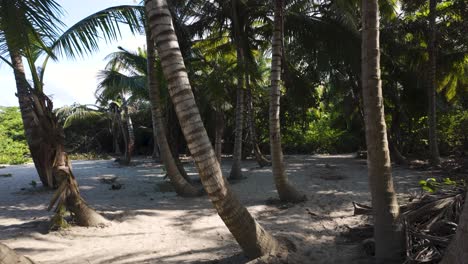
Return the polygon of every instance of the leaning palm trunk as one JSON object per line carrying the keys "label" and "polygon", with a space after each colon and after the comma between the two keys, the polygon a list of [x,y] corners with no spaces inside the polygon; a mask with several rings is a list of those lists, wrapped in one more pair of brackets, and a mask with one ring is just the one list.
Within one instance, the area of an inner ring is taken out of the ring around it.
{"label": "leaning palm trunk", "polygon": [[159,83],[155,71],[155,66],[154,43],[149,32],[148,31],[146,36],[147,40],[148,81],[149,95],[151,102],[151,108],[153,120],[153,126],[156,130],[155,133],[157,136],[155,139],[160,148],[162,159],[169,178],[177,194],[184,197],[192,197],[201,195],[202,191],[197,189],[192,185],[182,176],[172,155],[167,139],[164,127],[163,126],[164,122],[162,116],[160,90]]}
{"label": "leaning palm trunk", "polygon": [[237,198],[231,190],[223,177],[220,165],[216,157],[204,126],[192,92],[187,73],[172,22],[172,17],[165,0],[145,0],[145,7],[148,13],[152,36],[154,38],[165,76],[168,81],[168,87],[171,98],[174,104],[179,121],[190,151],[195,161],[202,182],[215,208],[220,216],[248,257],[253,258],[279,250],[279,243],[259,225]]}
{"label": "leaning palm trunk", "polygon": [[428,46],[429,60],[428,83],[428,120],[429,134],[430,160],[431,165],[440,165],[440,158],[437,140],[437,135],[436,128],[437,124],[436,117],[436,23],[436,8],[437,0],[429,0],[430,8],[429,18],[430,36]]}
{"label": "leaning palm trunk", "polygon": [[40,123],[37,117],[47,118],[49,113],[47,112],[46,105],[42,104],[38,97],[41,96],[32,90],[27,82],[21,55],[13,50],[10,50],[10,55],[17,87],[17,93],[25,134],[32,158],[42,184],[46,187],[54,187],[53,170],[53,165],[55,154],[53,147],[53,143],[47,133],[48,131],[44,130],[48,124]]}
{"label": "leaning palm trunk", "polygon": [[366,135],[369,182],[371,191],[374,222],[375,256],[378,263],[401,263],[402,257],[404,250],[402,226],[399,220],[399,207],[397,202],[393,184],[390,158],[387,139],[380,74],[379,28],[379,23],[378,0],[363,0],[362,3],[362,81]]}
{"label": "leaning palm trunk", "polygon": [[466,197],[465,195],[465,200],[462,213],[460,216],[456,234],[449,245],[443,258],[440,264],[468,263],[468,188]]}
{"label": "leaning palm trunk", "polygon": [[260,167],[269,166],[271,165],[271,162],[262,154],[258,145],[257,138],[255,122],[255,115],[253,107],[253,103],[252,94],[249,77],[248,72],[246,75],[246,80],[247,92],[246,96],[247,110],[247,123],[250,135],[249,137],[251,146],[252,146],[255,158]]}
{"label": "leaning palm trunk", "polygon": [[[43,154],[33,161],[41,166],[36,166],[37,170],[45,170],[47,174],[46,182],[48,187],[57,186],[63,186],[55,193],[59,194],[63,202],[61,205],[73,213],[78,224],[85,226],[94,226],[104,223],[105,219],[88,206],[81,197],[78,190],[78,185],[72,173],[71,166],[64,151],[64,135],[63,130],[52,111],[53,107],[52,103],[48,97],[41,92],[30,89],[25,77],[23,64],[19,53],[14,52],[10,52],[16,81],[21,112],[25,128],[25,133],[31,148],[37,154]],[[54,204],[57,197],[52,199]],[[62,191],[66,189],[73,191]]]}
{"label": "leaning palm trunk", "polygon": [[283,7],[283,0],[276,0],[275,5],[274,30],[273,34],[272,45],[271,84],[270,95],[269,114],[270,140],[272,167],[275,183],[280,199],[286,202],[300,202],[305,200],[306,196],[302,194],[298,191],[290,184],[284,167],[283,154],[281,146],[280,119],[279,121],[280,107],[280,92],[281,70],[281,61],[283,41],[282,37],[283,33],[283,17],[282,13]]}

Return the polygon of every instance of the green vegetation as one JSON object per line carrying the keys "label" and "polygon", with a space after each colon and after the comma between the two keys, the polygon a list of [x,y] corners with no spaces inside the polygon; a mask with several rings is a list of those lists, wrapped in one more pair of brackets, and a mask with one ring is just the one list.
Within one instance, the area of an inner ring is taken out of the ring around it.
{"label": "green vegetation", "polygon": [[28,162],[31,160],[29,156],[29,151],[26,140],[24,134],[23,126],[20,112],[18,107],[0,107],[0,164],[20,164]]}

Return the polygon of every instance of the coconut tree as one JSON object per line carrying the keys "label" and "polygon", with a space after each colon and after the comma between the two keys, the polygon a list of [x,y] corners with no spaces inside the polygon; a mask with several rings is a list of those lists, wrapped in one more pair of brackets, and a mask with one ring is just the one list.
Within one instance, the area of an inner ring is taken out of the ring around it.
{"label": "coconut tree", "polygon": [[302,194],[293,187],[289,181],[284,166],[283,155],[281,147],[280,119],[280,98],[281,94],[280,90],[281,76],[281,62],[283,43],[283,8],[284,2],[281,0],[275,0],[274,29],[272,43],[272,51],[271,74],[270,78],[271,82],[270,94],[269,115],[270,141],[272,164],[273,175],[280,199],[287,202],[300,202],[305,200],[306,196]]}
{"label": "coconut tree", "polygon": [[[29,1],[0,1],[0,39],[2,48],[6,47],[11,59],[9,65],[13,68],[17,89],[17,93],[27,141],[38,173],[44,186],[58,186],[58,189],[51,203],[51,208],[57,201],[57,207],[59,211],[65,208],[72,212],[77,223],[86,226],[103,224],[107,221],[86,204],[79,194],[78,186],[72,172],[71,167],[64,149],[64,134],[62,128],[58,123],[55,115],[52,111],[53,107],[52,101],[43,93],[43,86],[42,79],[44,71],[44,67],[39,71],[34,65],[40,51],[47,52],[48,56],[54,56],[46,43],[55,40],[57,33],[54,28],[61,25],[58,15],[61,11],[60,6],[53,0],[31,0]],[[26,57],[33,78],[33,87],[26,79],[25,71],[22,61],[22,56]]]}
{"label": "coconut tree", "polygon": [[436,76],[436,36],[437,32],[436,27],[436,10],[437,0],[429,0],[429,32],[428,51],[429,57],[428,80],[427,79],[428,87],[428,127],[429,133],[428,135],[430,151],[430,163],[433,165],[440,165],[440,157],[438,148],[436,127],[437,123],[436,118],[436,83],[437,85]]}
{"label": "coconut tree", "polygon": [[252,258],[277,251],[279,247],[278,241],[274,238],[259,225],[230,189],[222,175],[220,164],[217,159],[200,116],[193,94],[172,22],[172,18],[166,0],[146,0],[145,5],[148,15],[149,26],[161,61],[162,68],[168,84],[168,89],[190,151],[195,161],[202,183],[218,213],[244,251],[246,255]]}
{"label": "coconut tree", "polygon": [[378,263],[401,263],[402,257],[404,250],[402,225],[399,221],[399,209],[393,184],[390,158],[387,139],[387,133],[384,115],[384,111],[380,73],[379,26],[379,15],[378,0],[362,0],[362,80],[364,111],[365,118],[368,170],[373,211],[374,221],[375,255]]}
{"label": "coconut tree", "polygon": [[186,197],[200,196],[203,192],[199,190],[189,183],[181,174],[174,158],[172,155],[166,134],[161,106],[161,97],[160,92],[162,80],[162,73],[160,63],[156,63],[155,52],[155,45],[150,32],[147,32],[146,38],[147,46],[147,73],[149,97],[151,102],[151,107],[153,123],[153,127],[155,130],[155,138],[160,149],[163,162],[167,171],[168,176],[177,193],[181,196]]}

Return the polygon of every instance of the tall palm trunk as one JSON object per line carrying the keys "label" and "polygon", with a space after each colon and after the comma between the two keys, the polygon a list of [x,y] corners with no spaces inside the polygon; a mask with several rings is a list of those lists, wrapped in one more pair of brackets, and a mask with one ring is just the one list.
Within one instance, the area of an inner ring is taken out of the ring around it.
{"label": "tall palm trunk", "polygon": [[129,114],[128,107],[128,103],[125,98],[123,94],[122,97],[122,102],[123,100],[122,106],[124,113],[124,117],[126,125],[126,131],[122,131],[127,137],[124,156],[124,163],[125,165],[129,165],[134,151],[135,145],[135,138],[133,126],[131,118]]}
{"label": "tall palm trunk", "polygon": [[266,254],[276,252],[279,248],[279,243],[259,225],[237,198],[231,190],[223,177],[220,165],[216,157],[198,110],[189,81],[188,76],[173,25],[171,15],[165,0],[145,0],[145,7],[148,13],[151,30],[161,61],[164,74],[168,83],[169,92],[172,100],[190,151],[193,156],[203,184],[215,208],[220,216],[248,257],[253,258]]}
{"label": "tall palm trunk", "polygon": [[429,60],[428,81],[428,120],[429,134],[430,160],[431,165],[440,165],[440,158],[437,140],[437,135],[436,108],[436,10],[437,0],[429,0],[430,13],[429,14],[429,27],[430,33],[428,47]]}
{"label": "tall palm trunk", "polygon": [[119,139],[119,124],[117,120],[118,116],[113,110],[111,113],[111,119],[112,125],[111,123],[112,128],[113,146],[113,150],[114,154],[119,155],[121,154]]}
{"label": "tall palm trunk", "polygon": [[402,228],[399,218],[399,209],[393,184],[390,159],[387,139],[383,100],[380,73],[379,27],[379,21],[378,0],[362,0],[362,78],[364,113],[365,117],[368,169],[370,189],[371,191],[374,222],[374,235],[376,247],[375,255],[378,263],[401,263],[404,244]]}
{"label": "tall palm trunk", "polygon": [[288,177],[285,171],[281,143],[280,120],[280,93],[281,71],[281,62],[283,43],[283,0],[275,0],[274,29],[272,43],[272,48],[271,79],[269,115],[270,142],[272,165],[272,169],[276,187],[281,200],[287,202],[300,202],[305,200],[306,196],[297,191],[289,182]]}
{"label": "tall palm trunk", "polygon": [[190,197],[202,195],[202,192],[193,186],[182,176],[172,155],[167,139],[164,127],[165,122],[163,120],[161,106],[161,100],[159,82],[155,70],[155,62],[154,43],[151,37],[151,33],[147,32],[146,36],[147,42],[148,79],[149,95],[151,103],[152,120],[155,131],[155,139],[160,148],[162,159],[169,178],[177,194],[184,197]]}
{"label": "tall palm trunk", "polygon": [[468,192],[467,192],[462,213],[460,216],[456,234],[449,245],[443,258],[440,264],[453,264],[457,263],[464,264],[468,263]]}
{"label": "tall palm trunk", "polygon": [[271,162],[262,154],[258,145],[257,138],[255,122],[255,115],[253,105],[252,93],[251,88],[248,72],[246,70],[246,83],[247,91],[246,95],[247,111],[247,123],[250,135],[250,143],[253,149],[254,155],[256,160],[260,167],[269,166],[271,165]]}
{"label": "tall palm trunk", "polygon": [[34,160],[39,175],[45,178],[43,182],[45,186],[51,187],[61,185],[64,181],[68,182],[67,186],[73,186],[72,192],[66,192],[65,199],[65,207],[74,214],[77,223],[84,226],[93,226],[105,223],[105,219],[86,204],[79,194],[78,185],[72,173],[71,166],[64,151],[64,135],[63,130],[52,111],[53,107],[49,98],[41,92],[30,89],[25,76],[24,68],[20,54],[13,49],[9,49],[16,81],[20,108],[25,129],[26,136],[30,150],[33,156],[38,155]]}
{"label": "tall palm trunk", "polygon": [[235,138],[233,154],[233,161],[230,174],[229,179],[234,180],[238,180],[242,179],[241,163],[242,157],[243,130],[244,114],[244,75],[242,70],[243,66],[244,57],[243,50],[241,46],[240,33],[240,27],[238,19],[237,6],[237,0],[231,0],[232,8],[232,20],[234,31],[234,35],[233,37],[236,48],[237,58],[237,73],[238,77],[237,81],[236,98],[235,127]]}

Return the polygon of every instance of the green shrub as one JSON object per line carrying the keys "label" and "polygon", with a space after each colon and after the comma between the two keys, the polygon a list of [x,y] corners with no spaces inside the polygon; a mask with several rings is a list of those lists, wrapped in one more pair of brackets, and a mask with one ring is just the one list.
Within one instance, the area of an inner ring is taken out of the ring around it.
{"label": "green shrub", "polygon": [[24,134],[22,122],[21,115],[17,107],[1,107],[0,110],[0,164],[21,164],[30,161],[29,155],[29,151]]}

